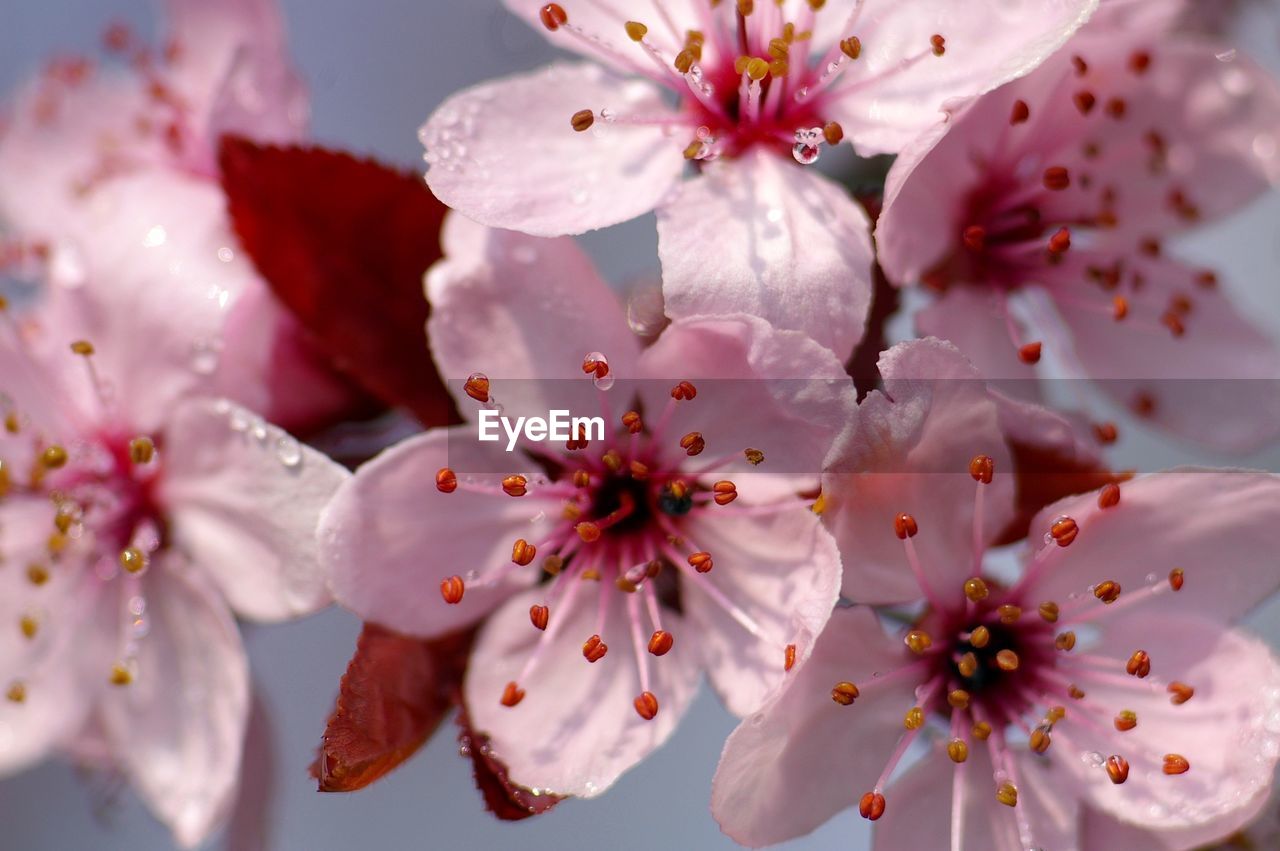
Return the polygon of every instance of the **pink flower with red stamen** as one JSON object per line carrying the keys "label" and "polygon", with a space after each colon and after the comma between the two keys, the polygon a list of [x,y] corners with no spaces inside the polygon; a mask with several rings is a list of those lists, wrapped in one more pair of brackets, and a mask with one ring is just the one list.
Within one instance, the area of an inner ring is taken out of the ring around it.
{"label": "pink flower with red stamen", "polygon": [[[468,424],[407,439],[361,468],[326,511],[320,532],[337,599],[366,619],[414,636],[438,636],[484,619],[469,666],[464,690],[470,718],[518,784],[555,793],[593,796],[667,738],[687,708],[704,669],[731,711],[747,713],[806,655],[836,601],[840,569],[833,541],[797,491],[807,482],[811,491],[835,434],[855,413],[851,386],[833,354],[798,332],[776,331],[758,318],[739,316],[677,320],[643,351],[615,298],[571,239],[545,240],[489,229],[454,215],[445,227],[445,258],[428,276],[431,345],[442,375],[470,377],[453,385]],[[556,442],[522,441],[515,452],[475,440],[480,411],[501,410],[506,417],[546,415],[555,408],[605,419],[605,434]]]}
{"label": "pink flower with red stamen", "polygon": [[1110,397],[1160,426],[1216,447],[1245,450],[1275,437],[1280,420],[1280,353],[1271,339],[1234,308],[1212,271],[1183,262],[1166,250],[1166,241],[1236,210],[1280,180],[1280,87],[1250,60],[1201,40],[1147,35],[1140,28],[1105,32],[1092,26],[1032,75],[976,100],[936,133],[919,140],[893,164],[877,232],[880,260],[890,279],[900,284],[922,281],[937,297],[916,315],[917,331],[956,342],[988,378],[1030,378],[1042,352],[1052,352],[1073,371],[1098,379]]}
{"label": "pink flower with red stamen", "polygon": [[[824,480],[824,520],[842,546],[845,597],[919,606],[906,624],[887,628],[867,606],[837,609],[803,669],[730,736],[713,786],[713,810],[725,831],[744,844],[764,845],[805,834],[848,806],[876,822],[875,848],[1055,849],[1122,847],[1133,832],[1159,847],[1190,848],[1229,834],[1254,817],[1268,800],[1280,742],[1280,663],[1263,642],[1229,626],[1280,584],[1272,555],[1279,544],[1280,477],[1265,473],[1186,469],[1149,475],[1050,505],[1034,519],[1021,571],[1011,578],[987,544],[1014,509],[995,406],[972,367],[949,344],[927,339],[894,347],[880,360],[886,391],[869,396]],[[928,743],[927,754],[908,766],[916,742]],[[1080,827],[1086,816],[1093,821],[1086,843]]]}
{"label": "pink flower with red stamen", "polygon": [[[0,611],[0,772],[16,772],[60,749],[71,749],[88,731],[105,746],[104,759],[134,784],[143,799],[184,846],[199,844],[219,825],[235,798],[249,704],[249,674],[233,613],[255,620],[278,621],[315,611],[330,600],[313,536],[320,510],[347,474],[343,469],[243,408],[207,397],[213,379],[191,365],[191,345],[223,322],[221,301],[198,282],[115,267],[116,279],[70,289],[53,284],[38,310],[21,316],[0,302]],[[174,257],[158,245],[148,256],[167,269]]]}
{"label": "pink flower with red stamen", "polygon": [[[1015,4],[986,0],[960,8],[948,0],[759,0],[646,0],[626,8],[593,0],[546,4],[532,0],[508,0],[507,6],[546,33],[553,43],[596,60],[599,64],[558,63],[543,70],[479,85],[449,98],[422,128],[430,187],[442,201],[482,223],[547,236],[578,233],[627,220],[656,208],[667,311],[673,318],[740,311],[759,316],[782,328],[800,329],[844,357],[860,337],[870,297],[871,250],[866,216],[842,189],[807,168],[826,147],[848,139],[862,155],[895,152],[939,118],[947,99],[982,92],[1033,69],[1093,12],[1097,0],[1045,0]],[[694,179],[681,181],[688,165]]]}

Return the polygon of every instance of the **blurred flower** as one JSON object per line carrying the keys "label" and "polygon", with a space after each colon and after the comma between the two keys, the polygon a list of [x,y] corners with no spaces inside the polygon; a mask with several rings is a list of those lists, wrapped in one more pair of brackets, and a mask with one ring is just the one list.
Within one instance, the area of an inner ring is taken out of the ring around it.
{"label": "blurred flower", "polygon": [[[1279,543],[1280,477],[1262,473],[1186,469],[1151,475],[1049,506],[1034,520],[1022,571],[1007,581],[986,546],[1012,509],[994,406],[972,368],[947,343],[929,340],[895,346],[881,361],[886,393],[870,396],[824,482],[824,520],[841,545],[846,596],[920,606],[909,627],[890,636],[870,608],[837,609],[810,658],[791,681],[731,735],[713,785],[713,810],[727,834],[748,845],[764,845],[807,833],[850,804],[877,823],[876,848],[1130,848],[1100,826],[1087,843],[1077,833],[1082,811],[1098,811],[1121,825],[1141,828],[1164,847],[1189,847],[1229,834],[1254,817],[1267,800],[1279,747],[1280,663],[1264,643],[1228,626],[1280,585],[1271,555]],[[932,740],[927,754],[890,782],[916,739]]]}
{"label": "blurred flower", "polygon": [[[471,377],[451,384],[469,423],[408,439],[365,465],[337,495],[321,522],[322,547],[339,601],[369,621],[417,637],[437,637],[483,619],[463,689],[472,727],[519,784],[541,792],[594,796],[666,739],[690,703],[703,670],[732,711],[746,713],[806,654],[835,602],[840,569],[833,544],[795,489],[815,479],[835,434],[853,414],[853,391],[835,356],[798,332],[775,331],[759,319],[743,316],[676,320],[643,352],[616,299],[572,240],[549,241],[479,226],[455,215],[445,224],[445,258],[428,276],[430,342],[442,375]],[[607,419],[603,439],[521,443],[515,454],[476,440],[476,417],[485,409],[513,418],[562,409]]]}
{"label": "blurred flower", "polygon": [[276,621],[315,611],[329,601],[313,537],[319,512],[347,473],[321,455],[234,403],[209,399],[214,380],[200,365],[199,342],[225,321],[219,293],[181,275],[181,257],[159,240],[147,252],[120,251],[98,267],[102,280],[76,287],[54,284],[38,312],[0,311],[0,555],[8,567],[1,574],[0,676],[6,698],[0,706],[0,771],[24,769],[90,729],[106,744],[111,759],[184,846],[201,843],[226,814],[234,798],[249,702],[247,664],[232,612],[253,620]]}
{"label": "blurred flower", "polygon": [[1100,381],[1101,388],[1135,412],[1181,435],[1224,449],[1247,450],[1275,436],[1280,428],[1280,355],[1273,341],[1233,307],[1212,271],[1176,260],[1165,252],[1165,241],[1236,211],[1280,180],[1280,86],[1247,58],[1209,43],[1129,28],[1105,32],[1091,26],[1036,72],[960,108],[950,123],[914,143],[892,166],[876,236],[883,268],[896,284],[922,281],[937,297],[916,315],[917,331],[955,342],[988,378],[1030,378],[1043,346],[1078,371]]}
{"label": "blurred flower", "polygon": [[[507,0],[508,7],[548,34],[553,43],[592,58],[600,64],[557,63],[543,70],[478,85],[447,100],[422,127],[430,186],[445,203],[482,223],[547,236],[578,233],[624,221],[656,208],[667,312],[672,318],[743,311],[808,334],[845,358],[860,338],[871,294],[871,249],[866,215],[845,191],[806,166],[847,137],[861,155],[896,152],[938,119],[947,99],[981,92],[1028,71],[1054,50],[1092,12],[1097,0],[1060,0],[1012,5],[988,0],[959,9],[946,0],[905,3],[877,0],[708,3],[704,0],[632,3],[630,22],[608,4]],[[686,162],[697,167],[696,177],[682,182]]]}

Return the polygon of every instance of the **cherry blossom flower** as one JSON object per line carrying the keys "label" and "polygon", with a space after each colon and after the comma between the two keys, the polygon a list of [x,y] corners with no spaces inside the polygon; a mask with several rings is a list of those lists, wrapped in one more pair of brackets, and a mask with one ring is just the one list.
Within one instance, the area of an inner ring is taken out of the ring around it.
{"label": "cherry blossom flower", "polygon": [[[591,797],[669,736],[694,695],[703,670],[732,712],[747,713],[808,651],[835,603],[840,569],[832,540],[793,489],[815,478],[837,431],[854,413],[852,387],[833,354],[808,338],[744,315],[676,320],[643,352],[615,298],[571,239],[545,240],[487,228],[453,215],[444,228],[445,259],[427,275],[432,312],[428,334],[438,366],[451,384],[469,423],[409,438],[362,467],[327,508],[319,531],[336,598],[363,618],[415,637],[436,637],[484,619],[463,686],[471,724],[509,769],[512,781],[536,791]],[[606,418],[604,438],[553,443],[524,440],[514,454],[476,440],[476,419],[484,409],[523,417],[554,408]]]}
{"label": "cherry blossom flower", "polygon": [[193,358],[219,373],[222,393],[280,422],[304,427],[346,402],[348,391],[314,360],[294,319],[273,300],[231,231],[216,167],[217,143],[223,133],[245,133],[262,142],[284,143],[302,138],[310,114],[306,95],[286,52],[282,21],[273,0],[233,0],[212,4],[195,0],[165,0],[169,30],[161,50],[153,49],[121,24],[106,29],[104,45],[117,61],[98,64],[86,57],[58,58],[14,95],[0,122],[0,226],[8,237],[0,240],[0,267],[59,249],[64,272],[91,278],[100,256],[122,250],[117,229],[108,227],[114,214],[151,219],[131,249],[141,252],[160,240],[183,247],[181,261],[189,275],[221,290],[234,308],[226,313],[226,324],[197,345]]}
{"label": "cherry blossom flower", "polygon": [[164,244],[140,254],[121,246],[102,286],[51,284],[40,308],[22,314],[0,302],[0,584],[0,690],[0,772],[12,773],[89,738],[106,746],[111,761],[184,846],[198,845],[220,822],[234,801],[249,708],[249,674],[233,613],[257,621],[277,621],[312,612],[330,601],[313,536],[321,509],[348,473],[235,403],[211,398],[212,378],[191,364],[191,344],[224,322],[222,300],[180,273],[182,255]]}
{"label": "cherry blossom flower", "polygon": [[[895,346],[881,360],[886,391],[870,395],[823,483],[824,519],[841,545],[845,597],[884,603],[923,604],[892,635],[866,605],[837,609],[803,669],[730,736],[713,785],[713,811],[727,833],[746,845],[764,845],[806,833],[852,804],[876,823],[875,848],[1055,849],[1132,847],[1121,836],[1145,835],[1148,847],[1189,848],[1229,834],[1258,814],[1268,797],[1280,743],[1280,663],[1263,642],[1229,626],[1279,585],[1272,555],[1280,539],[1274,519],[1280,507],[1280,477],[1264,473],[1183,469],[1144,476],[1048,506],[1034,520],[1021,571],[1011,578],[987,544],[1013,508],[995,407],[973,368],[947,343],[927,340]],[[927,754],[898,774],[915,742],[928,742]],[[1081,817],[1093,812],[1088,842],[1079,834]]]}
{"label": "cherry blossom flower", "polygon": [[918,332],[952,340],[991,378],[1030,378],[1043,350],[1053,352],[1073,373],[1093,377],[1114,400],[1172,432],[1222,449],[1247,450],[1275,436],[1280,422],[1280,355],[1273,341],[1232,305],[1212,271],[1175,258],[1164,247],[1170,239],[1235,211],[1280,179],[1280,86],[1247,58],[1205,42],[1129,28],[1101,31],[1092,25],[1039,70],[960,109],[947,127],[922,138],[900,157],[890,172],[877,238],[882,266],[896,284],[922,281],[937,297],[915,316]]}
{"label": "cherry blossom flower", "polygon": [[[919,132],[940,119],[945,100],[976,94],[1027,72],[1059,46],[1093,11],[1097,0],[1044,0],[1014,4],[989,0],[960,8],[947,0],[806,0],[715,2],[708,0],[652,0],[628,6],[629,21],[613,3],[507,0],[508,7],[547,34],[551,42],[595,60],[592,64],[556,63],[542,70],[485,83],[450,97],[422,127],[430,187],[443,202],[482,223],[547,236],[577,233],[622,222],[656,208],[667,311],[672,318],[743,311],[782,327],[802,330],[843,357],[861,336],[870,296],[871,250],[866,215],[844,191],[809,168],[824,148],[848,139],[862,155],[896,152]],[[682,181],[687,164],[693,164],[694,178]]]}

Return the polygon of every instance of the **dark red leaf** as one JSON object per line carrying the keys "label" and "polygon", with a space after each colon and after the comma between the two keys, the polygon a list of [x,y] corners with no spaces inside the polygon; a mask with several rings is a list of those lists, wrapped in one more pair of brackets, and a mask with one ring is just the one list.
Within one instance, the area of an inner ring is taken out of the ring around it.
{"label": "dark red leaf", "polygon": [[434,198],[419,176],[346,154],[312,147],[263,147],[241,137],[223,137],[219,160],[231,221],[241,243],[277,297],[298,319],[335,368],[382,402],[411,411],[425,426],[457,422],[457,414],[429,354],[424,330],[429,310],[423,292],[423,274],[440,255],[439,234],[446,207]]}
{"label": "dark red leaf", "polygon": [[458,738],[461,752],[472,759],[475,782],[484,799],[486,807],[499,819],[511,821],[519,820],[546,813],[565,797],[548,793],[535,795],[530,789],[513,783],[509,778],[507,767],[489,750],[489,736],[473,730],[464,706],[459,712],[457,720],[460,730]]}
{"label": "dark red leaf", "polygon": [[357,642],[356,651],[340,684],[336,707],[327,724],[317,760],[310,769],[324,792],[356,791],[376,781],[416,752],[458,702],[463,674],[475,631],[469,629],[430,641],[408,638],[372,624],[366,624]]}
{"label": "dark red leaf", "polygon": [[1036,513],[1062,498],[1099,489],[1110,483],[1120,483],[1132,477],[1130,473],[1112,471],[1103,464],[1068,456],[1058,450],[1010,439],[1009,443],[1016,475],[1016,515],[1000,536],[997,545],[1011,543],[1026,537],[1030,524]]}

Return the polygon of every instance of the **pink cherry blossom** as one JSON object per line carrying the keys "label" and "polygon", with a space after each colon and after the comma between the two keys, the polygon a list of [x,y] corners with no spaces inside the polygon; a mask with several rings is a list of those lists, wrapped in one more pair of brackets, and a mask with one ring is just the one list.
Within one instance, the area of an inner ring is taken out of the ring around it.
{"label": "pink cherry blossom", "polygon": [[286,52],[282,21],[273,0],[234,0],[213,4],[191,0],[167,0],[168,36],[156,50],[119,25],[108,29],[104,41],[118,61],[99,63],[80,57],[58,59],[16,93],[0,125],[0,219],[9,237],[9,250],[0,242],[0,264],[61,248],[67,274],[92,278],[98,257],[130,249],[141,252],[158,239],[183,245],[180,261],[189,274],[220,290],[232,308],[222,329],[205,341],[204,363],[218,370],[222,393],[278,421],[303,427],[347,400],[346,389],[322,369],[306,348],[297,322],[274,301],[230,230],[216,164],[218,139],[225,132],[245,133],[262,142],[284,143],[300,140],[307,126],[308,100]]}
{"label": "pink cherry blossom", "polygon": [[547,34],[553,43],[594,60],[591,64],[560,62],[538,71],[484,83],[447,99],[422,128],[430,187],[442,201],[482,223],[547,236],[577,233],[622,222],[656,208],[667,310],[673,318],[730,312],[750,312],[782,328],[803,330],[844,357],[860,338],[870,297],[871,248],[865,212],[840,188],[809,168],[825,148],[848,139],[862,155],[895,152],[941,117],[941,106],[950,98],[982,92],[1031,70],[1092,13],[1097,0],[1043,0],[1018,5],[988,0],[960,8],[948,0],[863,0],[712,3],[707,0],[647,0],[622,10],[609,3],[507,0],[508,7]]}
{"label": "pink cherry blossom", "polygon": [[121,250],[97,271],[110,279],[72,287],[52,283],[41,305],[23,314],[0,308],[0,557],[3,561],[0,645],[0,772],[19,771],[58,750],[76,747],[87,730],[103,743],[110,760],[184,846],[198,845],[218,826],[234,800],[249,704],[247,660],[233,616],[275,622],[314,611],[329,601],[313,535],[320,511],[347,473],[341,468],[231,401],[213,399],[214,379],[192,364],[192,346],[224,323],[222,300],[199,281],[182,277],[179,250],[158,244],[147,252]]}
{"label": "pink cherry blossom", "polygon": [[[840,569],[833,542],[795,489],[815,478],[837,431],[854,415],[853,390],[834,355],[798,332],[774,330],[757,318],[739,315],[677,320],[643,351],[616,299],[572,239],[547,240],[486,228],[454,215],[444,227],[445,258],[428,275],[431,345],[442,374],[458,379],[452,385],[468,424],[407,439],[361,468],[327,508],[320,532],[337,599],[363,618],[411,635],[431,638],[484,620],[468,667],[465,696],[472,725],[485,735],[517,784],[557,793],[593,797],[668,737],[690,703],[703,670],[732,712],[746,713],[808,652],[836,600]],[[479,411],[545,416],[552,407],[606,418],[606,434],[581,446],[523,441],[515,453],[475,439]]]}
{"label": "pink cherry blossom", "polygon": [[937,297],[915,316],[918,332],[952,340],[991,378],[1029,378],[1043,347],[1076,374],[1095,378],[1111,398],[1166,429],[1219,448],[1244,451],[1276,436],[1280,419],[1280,355],[1274,342],[1234,307],[1212,271],[1178,259],[1165,244],[1188,230],[1236,211],[1280,179],[1280,158],[1273,155],[1280,132],[1280,86],[1250,60],[1209,43],[1130,27],[1104,31],[1092,25],[1037,71],[960,109],[948,126],[922,138],[899,158],[890,173],[877,234],[881,262],[890,279],[902,285],[922,280]]}
{"label": "pink cherry blossom", "polygon": [[[1280,584],[1272,558],[1279,541],[1280,477],[1265,473],[1184,469],[1149,475],[1051,505],[1035,518],[1020,570],[1012,577],[986,545],[1012,511],[994,405],[976,373],[949,344],[927,340],[899,345],[882,356],[885,391],[867,397],[857,426],[846,434],[824,483],[824,519],[841,546],[845,597],[924,605],[907,625],[887,629],[867,606],[837,609],[803,669],[730,736],[713,785],[713,810],[726,833],[755,847],[805,834],[850,805],[876,822],[875,848],[1055,849],[1142,847],[1190,848],[1229,834],[1255,816],[1268,799],[1277,756],[1280,663],[1265,644],[1230,625]],[[929,742],[927,754],[908,767],[907,754],[915,742]],[[1079,825],[1092,812],[1088,842]],[[885,587],[893,569],[907,578]],[[1130,835],[1143,836],[1149,844],[1130,846]]]}

